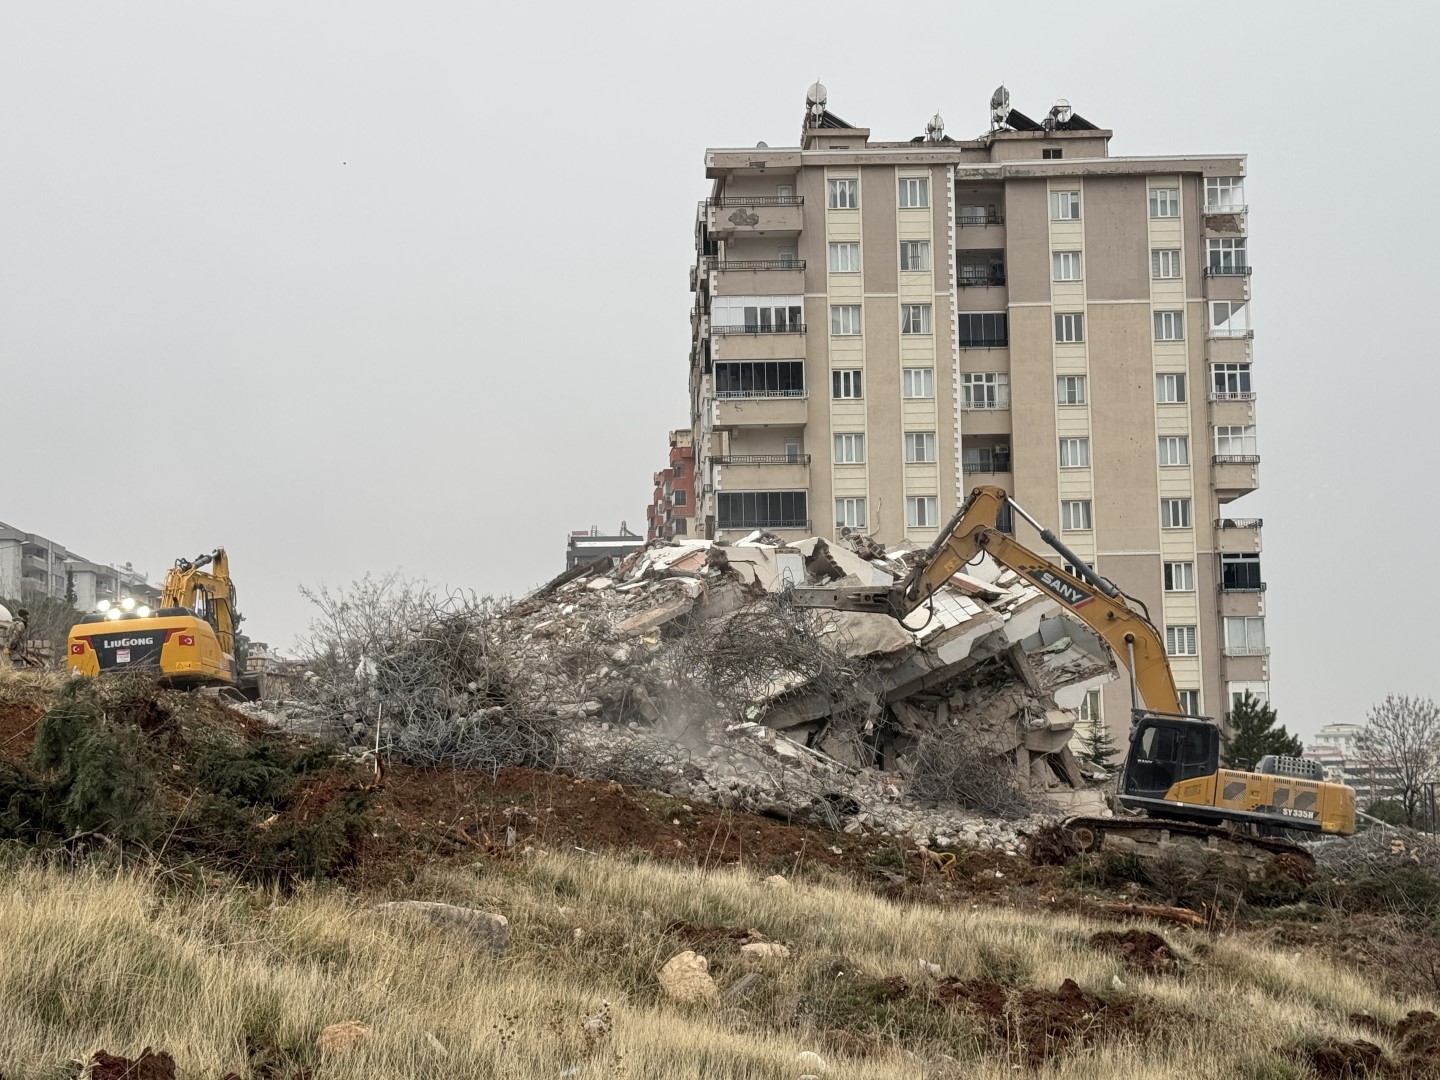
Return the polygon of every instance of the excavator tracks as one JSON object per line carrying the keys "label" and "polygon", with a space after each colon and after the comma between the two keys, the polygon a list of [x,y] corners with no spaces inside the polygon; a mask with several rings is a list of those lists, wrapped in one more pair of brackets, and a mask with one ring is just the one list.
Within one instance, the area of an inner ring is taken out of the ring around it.
{"label": "excavator tracks", "polygon": [[1314,857],[1304,847],[1283,839],[1242,834],[1223,827],[1155,818],[1118,816],[1114,817],[1079,817],[1066,820],[1058,828],[1059,838],[1052,833],[1047,844],[1041,844],[1035,849],[1048,848],[1051,854],[1115,852],[1144,858],[1185,857],[1218,857],[1228,864],[1244,869],[1249,877],[1259,877],[1273,867],[1291,874],[1307,874],[1315,865]]}

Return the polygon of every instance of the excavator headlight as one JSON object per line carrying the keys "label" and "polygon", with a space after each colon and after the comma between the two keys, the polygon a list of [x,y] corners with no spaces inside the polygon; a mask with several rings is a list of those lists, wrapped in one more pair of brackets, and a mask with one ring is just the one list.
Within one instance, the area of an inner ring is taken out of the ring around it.
{"label": "excavator headlight", "polygon": [[112,607],[105,612],[105,618],[108,620],[117,620],[121,618],[122,612],[120,608]]}
{"label": "excavator headlight", "polygon": [[120,606],[126,613],[134,610],[136,606],[136,602],[133,598],[127,597],[120,601]]}
{"label": "excavator headlight", "polygon": [[141,618],[146,618],[150,616],[151,610],[148,606],[142,605],[136,609],[137,616]]}
{"label": "excavator headlight", "polygon": [[107,599],[101,599],[97,605],[97,610],[102,613],[108,612],[112,606],[111,602]]}

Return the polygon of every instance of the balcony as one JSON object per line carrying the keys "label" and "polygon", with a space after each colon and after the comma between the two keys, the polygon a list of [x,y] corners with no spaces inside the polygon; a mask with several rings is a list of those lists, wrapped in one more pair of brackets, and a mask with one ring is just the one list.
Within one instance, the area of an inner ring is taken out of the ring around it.
{"label": "balcony", "polygon": [[958,341],[959,348],[1005,348],[1009,346],[1008,334],[1003,336],[995,337],[972,338],[967,340]]}
{"label": "balcony", "polygon": [[982,287],[997,287],[1006,285],[1006,277],[1003,267],[980,268],[967,266],[957,267],[957,284],[959,288]]}
{"label": "balcony", "polygon": [[777,325],[753,324],[734,324],[712,325],[710,329],[711,334],[717,336],[791,334],[804,334],[807,326],[803,323],[786,323]]}
{"label": "balcony", "polygon": [[798,233],[802,229],[804,196],[747,196],[741,195],[707,199],[705,203],[708,215],[708,222],[712,235],[728,238],[737,236]]}
{"label": "balcony", "polygon": [[962,463],[962,471],[964,475],[983,475],[1009,473],[1012,468],[1011,460],[1008,454],[996,454],[988,459],[974,460],[967,460]]}
{"label": "balcony", "polygon": [[1218,466],[1238,464],[1243,465],[1257,465],[1261,459],[1258,454],[1217,454],[1212,457],[1212,463]]}
{"label": "balcony", "polygon": [[722,467],[721,482],[724,488],[763,490],[774,489],[806,489],[809,484],[809,467],[811,459],[810,454],[788,455],[783,454],[731,454],[712,457],[711,462]]}
{"label": "balcony", "polygon": [[1221,328],[1215,327],[1208,330],[1206,334],[1207,340],[1217,341],[1222,340],[1254,340],[1254,330],[1250,328]]}
{"label": "balcony", "polygon": [[716,528],[728,531],[750,531],[758,529],[771,531],[780,530],[802,530],[808,533],[810,529],[810,521],[806,519],[726,519],[717,521]]}
{"label": "balcony", "polygon": [[1226,277],[1249,277],[1252,273],[1253,267],[1248,264],[1229,264],[1207,265],[1204,269],[1203,276],[1207,278]]}
{"label": "balcony", "polygon": [[809,465],[811,461],[811,454],[782,454],[737,454],[712,456],[711,461],[719,465],[793,465],[798,464]]}
{"label": "balcony", "polygon": [[1222,654],[1227,657],[1263,657],[1268,656],[1270,651],[1268,646],[1251,644],[1225,644],[1222,648]]}
{"label": "balcony", "polygon": [[717,397],[717,427],[766,426],[802,426],[808,421],[808,400],[805,391],[776,391],[776,392]]}
{"label": "balcony", "polygon": [[1222,215],[1242,215],[1248,213],[1248,205],[1241,203],[1208,203],[1203,206],[1203,214],[1207,217]]}
{"label": "balcony", "polygon": [[1246,593],[1255,594],[1265,593],[1268,584],[1262,581],[1254,582],[1222,582],[1218,586],[1220,593],[1233,594],[1242,594]]}
{"label": "balcony", "polygon": [[1008,390],[985,397],[962,397],[961,410],[967,412],[991,412],[1011,409],[1010,398]]}
{"label": "balcony", "polygon": [[709,260],[709,267],[718,272],[755,271],[778,271],[805,270],[805,259],[769,259],[743,260]]}
{"label": "balcony", "polygon": [[1255,391],[1212,391],[1209,395],[1209,402],[1253,402],[1256,397]]}
{"label": "balcony", "polygon": [[792,259],[741,259],[709,260],[708,268],[723,276],[716,283],[716,291],[723,295],[767,295],[786,294],[801,295],[805,292],[804,280],[805,260]]}
{"label": "balcony", "polygon": [[1216,496],[1222,503],[1234,500],[1257,489],[1259,456],[1251,454],[1217,454],[1212,457],[1212,478]]}
{"label": "balcony", "polygon": [[962,211],[956,218],[956,225],[962,228],[971,227],[1002,226],[1006,223],[1004,216],[997,213],[966,213]]}

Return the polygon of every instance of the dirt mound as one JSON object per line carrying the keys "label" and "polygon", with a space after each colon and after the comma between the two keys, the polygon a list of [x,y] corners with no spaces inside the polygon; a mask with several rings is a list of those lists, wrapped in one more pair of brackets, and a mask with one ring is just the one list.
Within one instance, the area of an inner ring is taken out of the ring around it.
{"label": "dirt mound", "polygon": [[103,1049],[96,1052],[90,1061],[88,1075],[91,1080],[176,1080],[176,1066],[173,1057],[165,1051],[153,1051],[147,1046],[136,1059],[131,1059],[110,1054]]}
{"label": "dirt mound", "polygon": [[35,728],[45,710],[38,705],[26,703],[0,703],[0,758],[11,761],[18,761],[27,757],[35,740]]}
{"label": "dirt mound", "polygon": [[1177,958],[1165,940],[1154,932],[1131,929],[1122,932],[1106,931],[1094,934],[1089,941],[1090,945],[1100,950],[1120,954],[1131,969],[1152,974],[1166,974],[1176,972],[1178,965]]}
{"label": "dirt mound", "polygon": [[1413,1011],[1393,1026],[1368,1014],[1352,1014],[1347,1019],[1354,1026],[1391,1040],[1395,1049],[1395,1058],[1384,1056],[1380,1048],[1365,1040],[1348,1041],[1333,1039],[1324,1039],[1302,1044],[1298,1055],[1310,1062],[1322,1077],[1378,1076],[1411,1078],[1440,1077],[1440,1017],[1429,1011]]}
{"label": "dirt mound", "polygon": [[1384,1053],[1379,1045],[1363,1040],[1349,1041],[1326,1037],[1306,1043],[1300,1050],[1300,1055],[1323,1080],[1350,1080],[1354,1078],[1385,1075],[1390,1071],[1385,1068]]}

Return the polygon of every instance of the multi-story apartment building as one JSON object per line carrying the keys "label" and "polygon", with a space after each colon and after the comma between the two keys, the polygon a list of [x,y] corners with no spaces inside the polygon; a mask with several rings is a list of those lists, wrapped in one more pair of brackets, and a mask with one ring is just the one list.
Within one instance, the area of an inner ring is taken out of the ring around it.
{"label": "multi-story apartment building", "polygon": [[[1233,517],[1225,507],[1258,486],[1244,155],[1112,157],[1111,136],[1059,101],[1041,123],[1009,107],[1008,93],[996,91],[989,130],[974,140],[952,140],[937,115],[915,139],[883,143],[827,110],[825,88],[810,89],[799,146],[706,150],[705,172],[713,187],[697,213],[690,379],[698,531],[713,537],[766,528],[784,538],[857,530],[894,546],[931,542],[974,484],[998,483],[1085,559],[1145,603],[1165,637],[1188,709],[1219,716],[1246,689],[1265,697],[1268,679],[1259,520]],[[1102,707],[1112,727],[1124,729],[1129,688],[1120,680],[1106,688]],[[1026,523],[1006,521],[1024,542],[1041,545]]]}
{"label": "multi-story apartment building", "polygon": [[668,467],[654,474],[654,487],[651,504],[647,509],[647,539],[685,537],[694,534],[691,525],[695,513],[694,490],[694,461],[693,432],[687,428],[670,432],[669,440]]}
{"label": "multi-story apartment building", "polygon": [[144,573],[136,571],[128,563],[124,568],[90,562],[53,540],[0,522],[0,596],[15,599],[44,596],[62,600],[73,591],[75,607],[83,611],[92,610],[101,599],[116,600],[129,596],[141,602],[153,602],[159,599],[160,590],[149,583]]}

